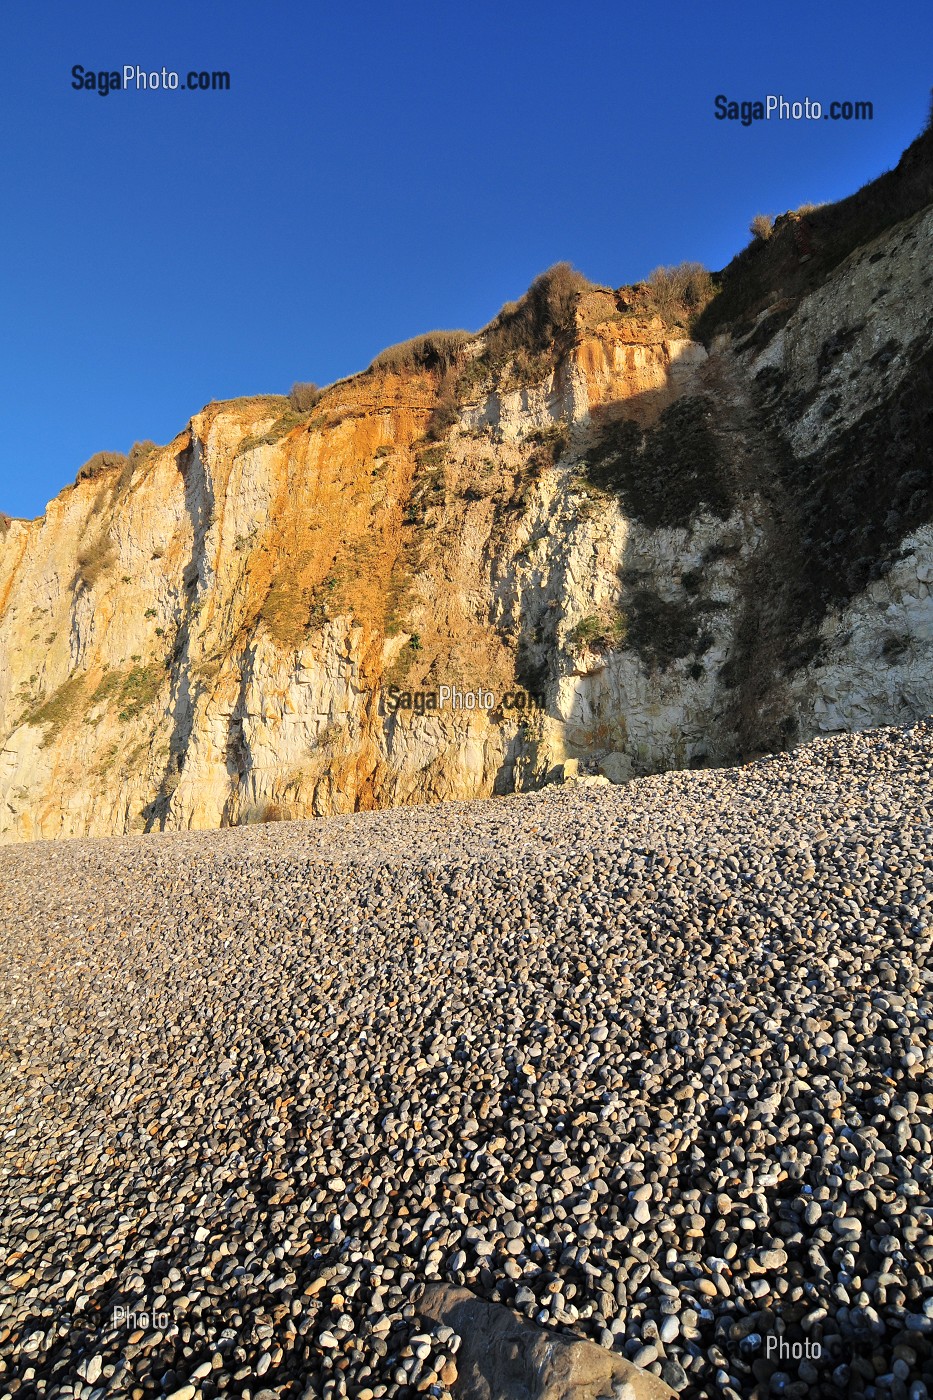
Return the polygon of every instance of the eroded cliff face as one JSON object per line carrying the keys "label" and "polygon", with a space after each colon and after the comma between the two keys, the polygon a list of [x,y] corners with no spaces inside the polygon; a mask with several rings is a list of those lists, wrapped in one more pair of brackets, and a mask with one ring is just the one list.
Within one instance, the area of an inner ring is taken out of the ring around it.
{"label": "eroded cliff face", "polygon": [[[721,334],[705,347],[604,291],[581,300],[573,333],[521,384],[507,371],[480,375],[441,442],[425,439],[440,387],[434,372],[369,373],[333,386],[310,413],[294,414],[276,397],[208,405],[171,444],[127,465],[107,467],[61,493],[37,522],[11,521],[0,539],[0,832],[6,840],[202,827],[503,793],[586,771],[616,780],[666,767],[726,762],[833,730],[907,721],[933,708],[933,508],[929,444],[933,215],[927,208],[858,249],[789,312],[767,308],[741,336]],[[433,707],[442,689],[483,694],[482,708]]]}

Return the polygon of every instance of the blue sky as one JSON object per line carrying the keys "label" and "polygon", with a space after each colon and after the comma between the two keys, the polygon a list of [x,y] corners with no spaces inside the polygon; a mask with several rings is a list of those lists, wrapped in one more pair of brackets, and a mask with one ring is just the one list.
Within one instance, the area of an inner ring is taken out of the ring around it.
{"label": "blue sky", "polygon": [[[295,379],[323,383],[361,368],[385,345],[435,327],[480,327],[548,265],[566,258],[595,280],[615,285],[640,279],[658,264],[694,258],[718,269],[747,241],[751,216],[844,195],[893,164],[927,119],[933,76],[933,8],[920,0],[828,0],[763,7],[728,0],[636,7],[609,0],[572,7],[547,0],[475,0],[468,5],[360,0],[329,7],[286,0],[82,1],[81,5],[6,0],[3,32],[0,276],[3,429],[0,450],[0,511],[35,516],[96,449],[127,450],[134,439],[168,440],[209,399],[287,390]],[[795,98],[872,100],[874,122],[731,123],[714,120],[713,98],[756,99],[770,92]],[[86,92],[70,87],[74,64],[93,69],[229,70],[230,92]]]}

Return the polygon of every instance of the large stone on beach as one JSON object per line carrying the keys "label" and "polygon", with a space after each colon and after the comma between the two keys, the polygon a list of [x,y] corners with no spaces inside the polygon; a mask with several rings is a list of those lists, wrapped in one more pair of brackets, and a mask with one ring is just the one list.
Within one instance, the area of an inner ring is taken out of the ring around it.
{"label": "large stone on beach", "polygon": [[457,1355],[458,1377],[452,1389],[458,1400],[601,1400],[612,1400],[614,1388],[628,1382],[633,1400],[668,1400],[676,1393],[657,1377],[636,1367],[622,1357],[591,1342],[535,1326],[502,1305],[488,1303],[465,1289],[441,1283],[428,1283],[417,1305],[419,1315],[452,1328],[463,1338]]}
{"label": "large stone on beach", "polygon": [[633,766],[632,761],[626,754],[619,752],[614,752],[607,755],[600,761],[599,768],[601,773],[612,783],[616,785],[622,785],[630,781],[633,776]]}

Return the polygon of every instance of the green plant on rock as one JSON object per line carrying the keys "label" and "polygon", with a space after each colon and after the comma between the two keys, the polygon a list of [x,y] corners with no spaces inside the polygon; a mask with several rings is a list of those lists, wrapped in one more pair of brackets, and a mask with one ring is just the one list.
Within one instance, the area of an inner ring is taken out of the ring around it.
{"label": "green plant on rock", "polygon": [[612,617],[596,614],[589,615],[580,620],[569,633],[568,640],[573,649],[610,650],[624,645],[627,631],[626,620],[623,614],[619,613]]}
{"label": "green plant on rock", "polygon": [[164,682],[164,670],[158,663],[152,663],[147,666],[135,665],[123,679],[120,688],[120,700],[124,703],[118,715],[121,721],[130,722],[155,701]]}
{"label": "green plant on rock", "polygon": [[23,720],[29,726],[43,726],[44,732],[40,747],[45,748],[51,745],[69,722],[76,718],[81,708],[87,680],[86,673],[79,672],[70,676],[36,709]]}

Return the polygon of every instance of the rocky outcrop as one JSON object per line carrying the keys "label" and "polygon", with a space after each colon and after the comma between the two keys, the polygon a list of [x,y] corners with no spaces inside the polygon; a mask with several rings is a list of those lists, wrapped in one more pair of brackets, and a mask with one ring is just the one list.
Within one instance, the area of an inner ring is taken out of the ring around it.
{"label": "rocky outcrop", "polygon": [[543,353],[487,364],[482,337],[461,349],[456,410],[436,437],[446,373],[428,363],[372,371],[331,387],[309,412],[295,413],[281,397],[208,404],[166,448],[98,460],[35,521],[0,521],[0,836],[7,840],[214,826],[510,792],[572,775],[603,774],[615,782],[663,768],[722,763],[840,729],[905,722],[933,709],[933,344],[929,266],[933,212],[928,206],[858,245],[812,285],[701,342],[607,289],[580,298],[574,326]]}
{"label": "rocky outcrop", "polygon": [[458,1358],[458,1375],[452,1390],[458,1400],[616,1400],[667,1400],[677,1394],[663,1380],[631,1364],[623,1357],[586,1340],[533,1326],[508,1308],[482,1300],[468,1290],[441,1283],[427,1284],[417,1307],[420,1315],[452,1328],[462,1339]]}

